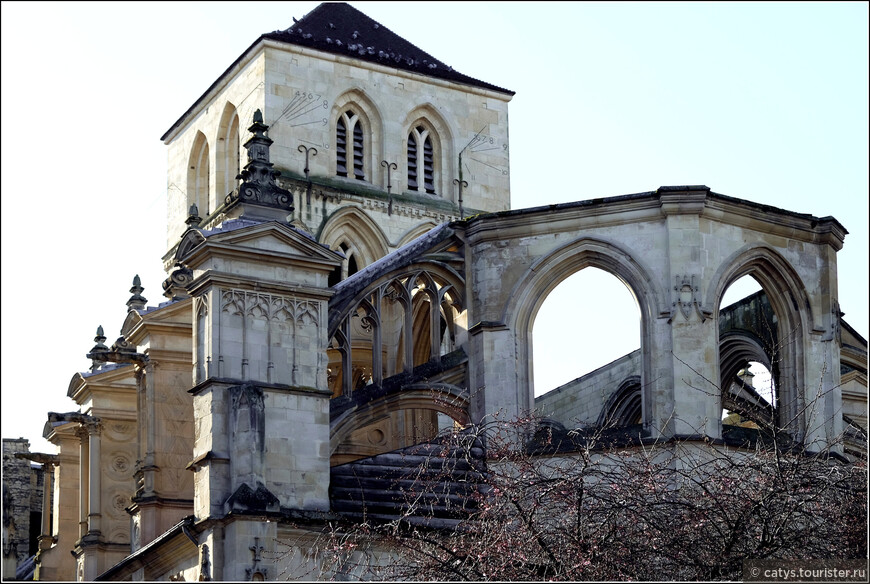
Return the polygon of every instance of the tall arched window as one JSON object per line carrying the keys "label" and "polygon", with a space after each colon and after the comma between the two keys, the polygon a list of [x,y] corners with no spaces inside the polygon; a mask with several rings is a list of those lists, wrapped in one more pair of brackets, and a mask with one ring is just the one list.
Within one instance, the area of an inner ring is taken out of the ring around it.
{"label": "tall arched window", "polygon": [[364,162],[364,135],[361,120],[352,110],[348,110],[339,117],[336,127],[336,170],[338,175],[365,181]]}
{"label": "tall arched window", "polygon": [[231,103],[227,103],[224,110],[218,129],[216,151],[216,185],[215,194],[217,207],[223,200],[237,185],[236,179],[240,170],[240,153],[239,118],[235,108]]}
{"label": "tall arched window", "polygon": [[209,176],[209,148],[208,141],[202,133],[198,132],[191,151],[188,173],[188,181],[187,188],[188,204],[196,204],[201,217],[207,217],[212,211],[209,204],[210,199]]}
{"label": "tall arched window", "polygon": [[422,125],[417,125],[410,132],[408,138],[407,154],[408,186],[409,190],[435,194],[435,157],[433,145],[429,130]]}

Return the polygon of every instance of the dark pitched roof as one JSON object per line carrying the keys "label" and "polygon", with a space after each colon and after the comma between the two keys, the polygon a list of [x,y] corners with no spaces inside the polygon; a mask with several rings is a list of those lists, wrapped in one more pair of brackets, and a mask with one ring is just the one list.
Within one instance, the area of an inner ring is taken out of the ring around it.
{"label": "dark pitched roof", "polygon": [[285,30],[262,34],[160,138],[164,141],[168,136],[224,76],[228,74],[253,46],[265,39],[307,47],[332,54],[341,55],[431,77],[464,84],[513,96],[515,92],[482,81],[460,73],[417,47],[350,5],[342,2],[324,2]]}
{"label": "dark pitched roof", "polygon": [[342,2],[327,2],[321,4],[287,29],[262,35],[266,38],[312,48],[325,52],[347,56],[437,78],[453,81],[512,95],[512,91],[481,81],[460,73],[422,50],[350,5]]}

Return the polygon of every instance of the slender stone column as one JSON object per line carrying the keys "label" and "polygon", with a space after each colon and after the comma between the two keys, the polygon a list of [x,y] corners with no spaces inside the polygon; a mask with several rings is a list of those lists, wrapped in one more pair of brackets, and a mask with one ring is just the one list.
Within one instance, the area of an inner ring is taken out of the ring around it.
{"label": "slender stone column", "polygon": [[98,423],[91,422],[86,425],[89,439],[89,446],[88,451],[89,457],[88,474],[89,478],[88,485],[88,534],[97,534],[101,533],[101,502],[100,498],[101,482],[101,471],[100,466],[101,449],[100,428]]}
{"label": "slender stone column", "polygon": [[144,423],[145,427],[145,448],[143,464],[144,491],[142,496],[154,496],[156,488],[156,479],[155,475],[157,468],[155,451],[157,442],[156,397],[155,378],[157,363],[149,360],[145,367],[144,381],[145,385],[145,403],[146,411]]}
{"label": "slender stone column", "polygon": [[89,436],[86,430],[82,427],[77,432],[80,442],[79,473],[79,493],[80,497],[79,510],[79,536],[82,537],[87,534],[88,528],[88,521],[89,461]]}
{"label": "slender stone column", "polygon": [[55,467],[53,463],[46,462],[43,467],[43,494],[42,517],[42,525],[41,534],[39,540],[39,549],[45,549],[51,547],[52,541],[51,508],[52,492],[53,484],[52,477]]}

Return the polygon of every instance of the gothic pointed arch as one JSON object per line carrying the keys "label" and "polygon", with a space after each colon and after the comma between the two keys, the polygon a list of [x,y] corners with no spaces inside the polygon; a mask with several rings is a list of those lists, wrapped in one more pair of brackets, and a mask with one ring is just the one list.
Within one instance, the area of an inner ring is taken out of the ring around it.
{"label": "gothic pointed arch", "polygon": [[437,224],[433,221],[427,221],[415,226],[404,233],[396,244],[396,248],[399,248],[437,227]]}
{"label": "gothic pointed arch", "polygon": [[237,185],[236,178],[241,170],[240,157],[239,117],[236,108],[231,102],[226,102],[219,124],[215,141],[216,149],[215,155],[216,165],[215,179],[216,185],[215,194],[218,201],[222,201]]}
{"label": "gothic pointed arch", "polygon": [[581,237],[556,249],[534,262],[514,286],[502,313],[502,322],[515,332],[517,343],[518,378],[530,379],[527,393],[520,391],[520,409],[530,409],[533,403],[534,390],[533,369],[532,331],[536,315],[548,295],[563,281],[573,274],[587,267],[595,267],[618,278],[628,287],[638,304],[641,323],[641,354],[643,413],[644,424],[651,424],[650,407],[651,392],[656,385],[648,380],[651,366],[652,321],[664,311],[666,295],[658,288],[650,272],[627,252],[615,244],[597,239]]}
{"label": "gothic pointed arch", "polygon": [[749,244],[734,253],[722,263],[711,279],[706,299],[707,306],[715,307],[713,314],[714,321],[719,322],[720,300],[729,286],[744,276],[750,275],[758,282],[765,294],[776,318],[776,330],[777,346],[771,349],[770,364],[778,394],[777,425],[786,428],[798,442],[806,435],[808,396],[811,387],[817,387],[819,380],[806,379],[805,362],[806,358],[803,337],[814,331],[814,317],[806,287],[798,273],[778,251],[764,244]]}
{"label": "gothic pointed arch", "polygon": [[354,88],[341,95],[334,101],[332,111],[332,143],[334,155],[330,161],[331,175],[377,184],[381,177],[381,169],[379,161],[383,159],[383,118],[374,103],[361,89]]}
{"label": "gothic pointed arch", "polygon": [[385,256],[389,250],[389,244],[386,236],[381,228],[365,213],[356,206],[345,206],[333,213],[325,222],[317,240],[335,250],[341,249],[345,256],[342,279],[352,275],[349,269],[352,265],[357,271]]}
{"label": "gothic pointed arch", "polygon": [[421,382],[404,386],[375,400],[363,403],[346,410],[330,421],[330,451],[333,455],[338,448],[350,438],[353,433],[399,412],[406,411],[427,411],[443,414],[462,426],[469,423],[467,392],[452,384],[435,382]]}
{"label": "gothic pointed arch", "polygon": [[750,362],[761,363],[770,373],[775,371],[763,342],[760,338],[742,333],[731,332],[722,336],[719,342],[720,384],[722,391],[721,409],[735,412],[762,425],[769,425],[775,415],[773,404],[768,404],[752,387],[745,387],[739,374],[749,368]]}
{"label": "gothic pointed arch", "polygon": [[189,156],[187,190],[188,208],[193,204],[197,205],[200,216],[207,217],[214,209],[212,202],[210,183],[210,157],[209,144],[205,135],[198,131],[195,137]]}
{"label": "gothic pointed arch", "polygon": [[440,196],[453,201],[452,184],[454,161],[453,135],[448,124],[433,105],[426,104],[416,108],[409,113],[403,125],[405,150],[404,154],[406,190]]}
{"label": "gothic pointed arch", "polygon": [[617,427],[623,427],[642,423],[642,403],[641,380],[640,376],[633,375],[622,381],[616,391],[612,393],[602,410],[597,421],[597,425],[604,428]]}

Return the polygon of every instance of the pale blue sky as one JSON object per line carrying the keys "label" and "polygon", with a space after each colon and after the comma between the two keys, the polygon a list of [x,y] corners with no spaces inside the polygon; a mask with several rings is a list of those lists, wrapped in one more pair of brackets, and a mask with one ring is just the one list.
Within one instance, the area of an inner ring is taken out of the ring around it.
{"label": "pale blue sky", "polygon": [[[706,184],[716,192],[801,213],[836,217],[850,232],[839,255],[840,303],[848,322],[866,337],[868,321],[868,3],[821,2],[724,3],[352,2],[358,9],[461,72],[518,92],[510,105],[511,183],[514,208],[647,191],[662,185]],[[139,273],[150,305],[160,303],[165,234],[166,152],[158,138],[260,34],[286,28],[316,6],[315,2],[78,3],[2,2],[2,437],[28,437],[34,450],[50,450],[40,437],[47,411],[76,410],[66,393],[72,374],[90,366],[84,357],[100,324],[111,342],[119,335],[133,276]],[[571,378],[624,353],[618,340],[636,335],[637,313],[603,284],[594,283],[564,295],[580,319],[559,318],[560,327],[550,332],[552,365],[541,356],[535,367]],[[543,384],[561,384],[557,374]]]}

